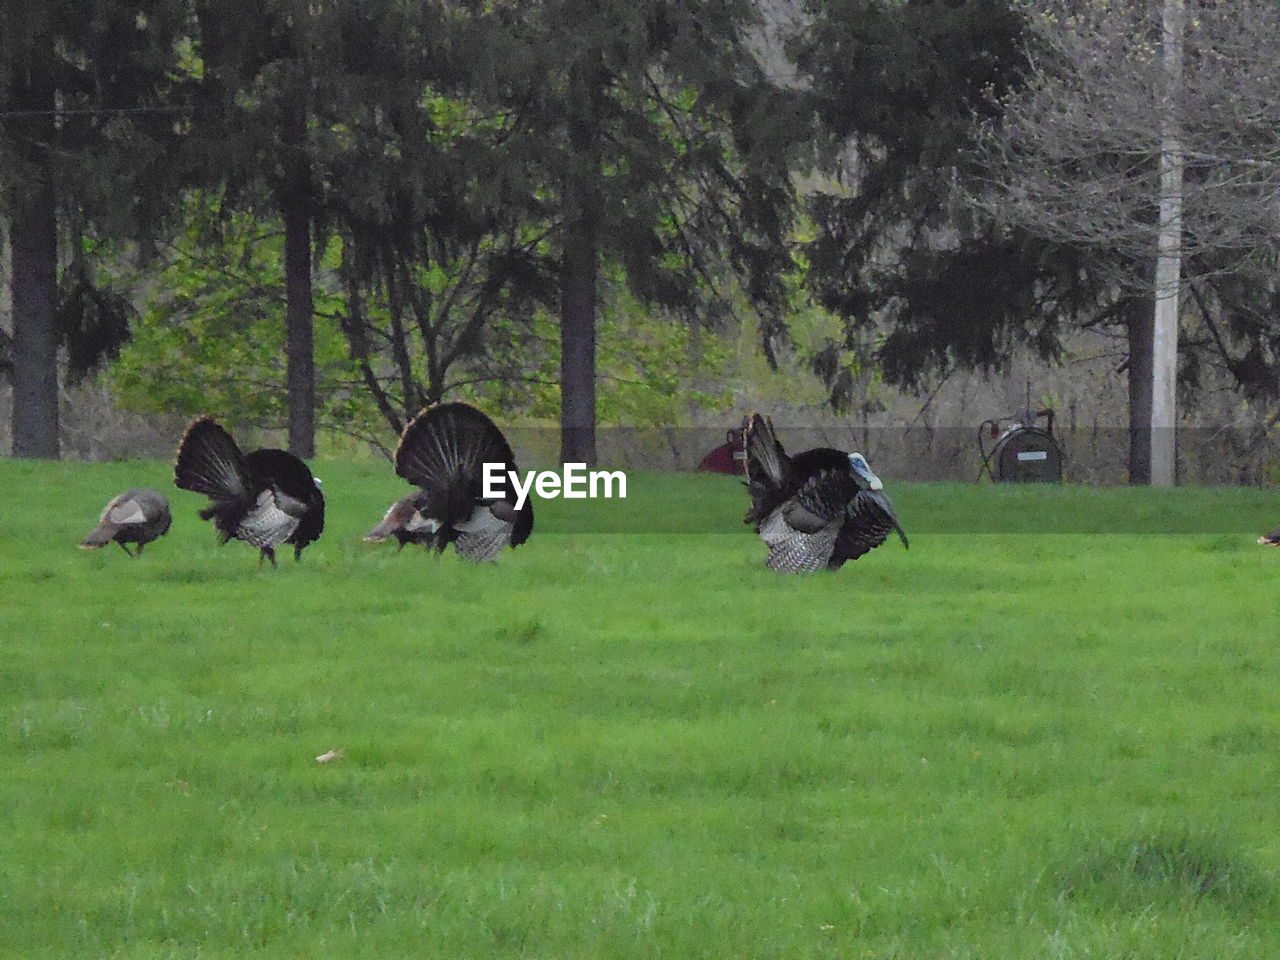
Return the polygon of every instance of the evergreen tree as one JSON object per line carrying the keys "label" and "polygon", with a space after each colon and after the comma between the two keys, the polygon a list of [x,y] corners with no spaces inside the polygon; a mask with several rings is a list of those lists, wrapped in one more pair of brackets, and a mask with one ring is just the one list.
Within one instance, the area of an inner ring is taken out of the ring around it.
{"label": "evergreen tree", "polygon": [[722,284],[729,266],[769,327],[779,324],[775,311],[784,296],[782,278],[791,265],[787,245],[792,199],[787,150],[802,136],[805,126],[792,97],[769,80],[752,53],[759,8],[745,0],[548,0],[538,3],[466,3],[457,41],[468,53],[466,88],[482,109],[507,112],[510,130],[501,178],[507,189],[544,203],[557,256],[560,319],[562,460],[595,462],[595,335],[601,262],[621,265],[631,290],[641,301],[676,311],[692,322],[713,321],[733,308]]}
{"label": "evergreen tree", "polygon": [[[835,0],[803,3],[807,19],[787,44],[821,124],[817,159],[831,177],[816,184],[807,201],[817,234],[805,251],[811,265],[806,279],[819,302],[842,319],[846,335],[815,352],[812,368],[829,384],[831,402],[838,410],[850,401],[848,365],[873,362],[890,384],[918,390],[934,374],[957,368],[991,372],[1002,369],[1021,348],[1049,361],[1060,355],[1063,332],[1074,324],[1125,321],[1133,314],[1133,297],[1112,295],[1095,262],[1073,245],[1001,226],[974,211],[963,189],[973,175],[980,120],[996,117],[1001,96],[1020,85],[1026,66],[1026,24],[1018,5],[1007,0]],[[869,330],[877,334],[872,356],[860,356]]]}
{"label": "evergreen tree", "polygon": [[[817,0],[803,4],[809,19],[788,45],[824,130],[818,156],[833,178],[810,193],[809,207],[818,230],[808,249],[810,282],[820,302],[842,318],[850,331],[845,344],[831,344],[831,352],[854,347],[860,330],[880,323],[887,332],[874,357],[891,383],[917,388],[930,371],[955,364],[984,370],[1000,366],[1012,345],[1024,341],[1048,356],[1057,351],[1057,315],[1043,305],[1076,302],[1074,263],[1059,249],[1023,244],[1024,237],[1006,237],[958,213],[954,185],[976,134],[975,116],[991,115],[991,96],[1015,83],[1024,64],[1021,45],[1023,21],[1006,0],[971,0],[965,3],[876,0]],[[828,354],[817,367],[833,374],[840,368]],[[1043,276],[1049,299],[1035,293]],[[835,393],[837,406],[847,398]]]}
{"label": "evergreen tree", "polygon": [[[147,0],[129,4],[58,1],[40,4],[8,4],[0,27],[0,201],[9,220],[14,324],[10,376],[13,387],[13,455],[52,458],[58,457],[58,350],[69,339],[73,358],[82,366],[117,345],[125,329],[120,298],[84,295],[92,285],[81,244],[86,232],[100,228],[117,235],[147,231],[167,202],[165,184],[170,182],[164,157],[180,107],[173,96],[181,73],[174,54],[188,21],[183,5]],[[77,267],[59,290],[59,246],[70,247],[64,261]]]}
{"label": "evergreen tree", "polygon": [[331,68],[341,47],[340,4],[329,1],[280,0],[249,6],[232,0],[196,0],[204,84],[199,138],[205,146],[203,179],[208,186],[228,185],[239,204],[249,210],[266,200],[282,218],[285,232],[284,256],[286,388],[289,451],[305,459],[315,453],[316,380],[314,348],[313,229],[321,212],[320,186],[324,178],[323,159],[315,141],[316,115],[338,95],[341,73]]}

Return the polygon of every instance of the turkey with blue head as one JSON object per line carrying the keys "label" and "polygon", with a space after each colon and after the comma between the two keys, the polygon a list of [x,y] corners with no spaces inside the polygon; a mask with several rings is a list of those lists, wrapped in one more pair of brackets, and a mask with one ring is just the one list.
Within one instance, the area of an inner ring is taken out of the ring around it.
{"label": "turkey with blue head", "polygon": [[[166,533],[172,524],[169,502],[159,491],[147,488],[136,488],[128,490],[113,498],[101,513],[97,527],[87,535],[80,545],[81,549],[98,549],[111,542],[117,542],[129,556],[141,556],[144,546]],[[135,544],[135,551],[129,551],[129,543]]]}
{"label": "turkey with blue head", "polygon": [[748,492],[752,503],[743,521],[751,523],[769,548],[766,565],[775,571],[787,573],[812,573],[824,568],[834,570],[877,547],[895,530],[906,548],[909,544],[893,505],[883,490],[883,485],[861,454],[820,447],[789,457],[776,435],[770,419],[754,413],[747,422],[744,438]]}
{"label": "turkey with blue head", "polygon": [[324,528],[325,501],[318,481],[302,460],[284,450],[265,448],[243,454],[230,434],[211,417],[201,416],[190,424],[179,446],[175,467],[175,486],[208,496],[211,504],[199,513],[202,519],[212,521],[222,543],[235,538],[260,549],[259,565],[266,558],[276,567],[275,549],[283,544],[293,545],[295,560],[300,559],[302,549],[319,538]]}
{"label": "turkey with blue head", "polygon": [[[458,554],[473,561],[495,560],[503,548],[520,546],[530,537],[534,521],[533,505],[526,500],[517,510],[517,498],[508,474],[517,470],[510,445],[498,427],[482,412],[464,403],[445,403],[426,408],[405,428],[395,455],[396,473],[418,489],[390,506],[382,521],[365,536],[366,542],[380,542],[394,536],[402,547],[406,542],[419,543],[441,552],[451,543]],[[485,496],[485,463],[500,466],[501,482],[494,485],[499,496]]]}

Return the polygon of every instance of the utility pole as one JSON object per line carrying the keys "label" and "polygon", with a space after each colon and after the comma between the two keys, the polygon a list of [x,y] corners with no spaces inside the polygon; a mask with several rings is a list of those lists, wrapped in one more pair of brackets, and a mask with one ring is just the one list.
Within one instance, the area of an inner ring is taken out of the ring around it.
{"label": "utility pole", "polygon": [[1154,330],[1152,341],[1151,482],[1152,486],[1173,486],[1176,481],[1176,386],[1179,330],[1178,325],[1182,256],[1183,168],[1183,147],[1178,112],[1182,95],[1183,48],[1185,27],[1184,0],[1163,0],[1162,21],[1162,55],[1164,74],[1161,132],[1159,223],[1155,277]]}

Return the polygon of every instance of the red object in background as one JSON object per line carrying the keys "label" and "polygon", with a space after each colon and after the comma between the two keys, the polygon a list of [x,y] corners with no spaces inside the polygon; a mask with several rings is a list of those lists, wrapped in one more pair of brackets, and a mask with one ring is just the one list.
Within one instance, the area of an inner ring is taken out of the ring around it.
{"label": "red object in background", "polygon": [[703,458],[698,467],[700,472],[711,472],[738,476],[743,474],[745,457],[743,433],[742,428],[728,430],[725,443],[713,449]]}

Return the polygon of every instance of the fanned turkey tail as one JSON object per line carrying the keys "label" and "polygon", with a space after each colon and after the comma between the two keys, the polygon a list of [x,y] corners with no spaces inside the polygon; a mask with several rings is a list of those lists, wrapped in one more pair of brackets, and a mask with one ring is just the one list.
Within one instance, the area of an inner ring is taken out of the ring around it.
{"label": "fanned turkey tail", "polygon": [[248,492],[248,472],[244,457],[234,440],[222,426],[208,416],[200,416],[189,425],[179,445],[175,466],[175,484],[180,488],[206,495],[215,500],[230,500],[244,497]]}
{"label": "fanned turkey tail", "polygon": [[512,467],[513,453],[501,431],[485,414],[464,403],[448,403],[429,407],[417,416],[405,429],[395,455],[396,474],[424,490],[424,495],[418,507],[420,513],[444,523],[460,523],[470,519],[484,488],[484,463],[501,463],[504,469],[502,489],[507,490],[505,470]]}
{"label": "fanned turkey tail", "polygon": [[246,512],[253,506],[256,492],[253,488],[245,458],[229,433],[211,417],[201,415],[189,425],[178,448],[174,472],[175,486],[208,496],[213,503],[199,513],[202,519],[213,520],[223,542],[233,537]]}
{"label": "fanned turkey tail", "polygon": [[[396,473],[422,490],[414,499],[418,522],[439,551],[452,541],[460,555],[475,560],[493,560],[504,546],[517,546],[528,540],[534,521],[532,504],[527,501],[518,510],[514,508],[517,499],[508,474],[516,469],[511,448],[499,428],[483,413],[463,403],[446,403],[427,408],[406,427],[395,455]],[[485,464],[500,465],[500,476],[491,488],[499,496],[485,495]]]}
{"label": "fanned turkey tail", "polygon": [[745,464],[748,490],[752,503],[744,522],[759,524],[784,500],[792,480],[791,460],[778,440],[770,418],[753,412],[748,418],[744,431]]}

